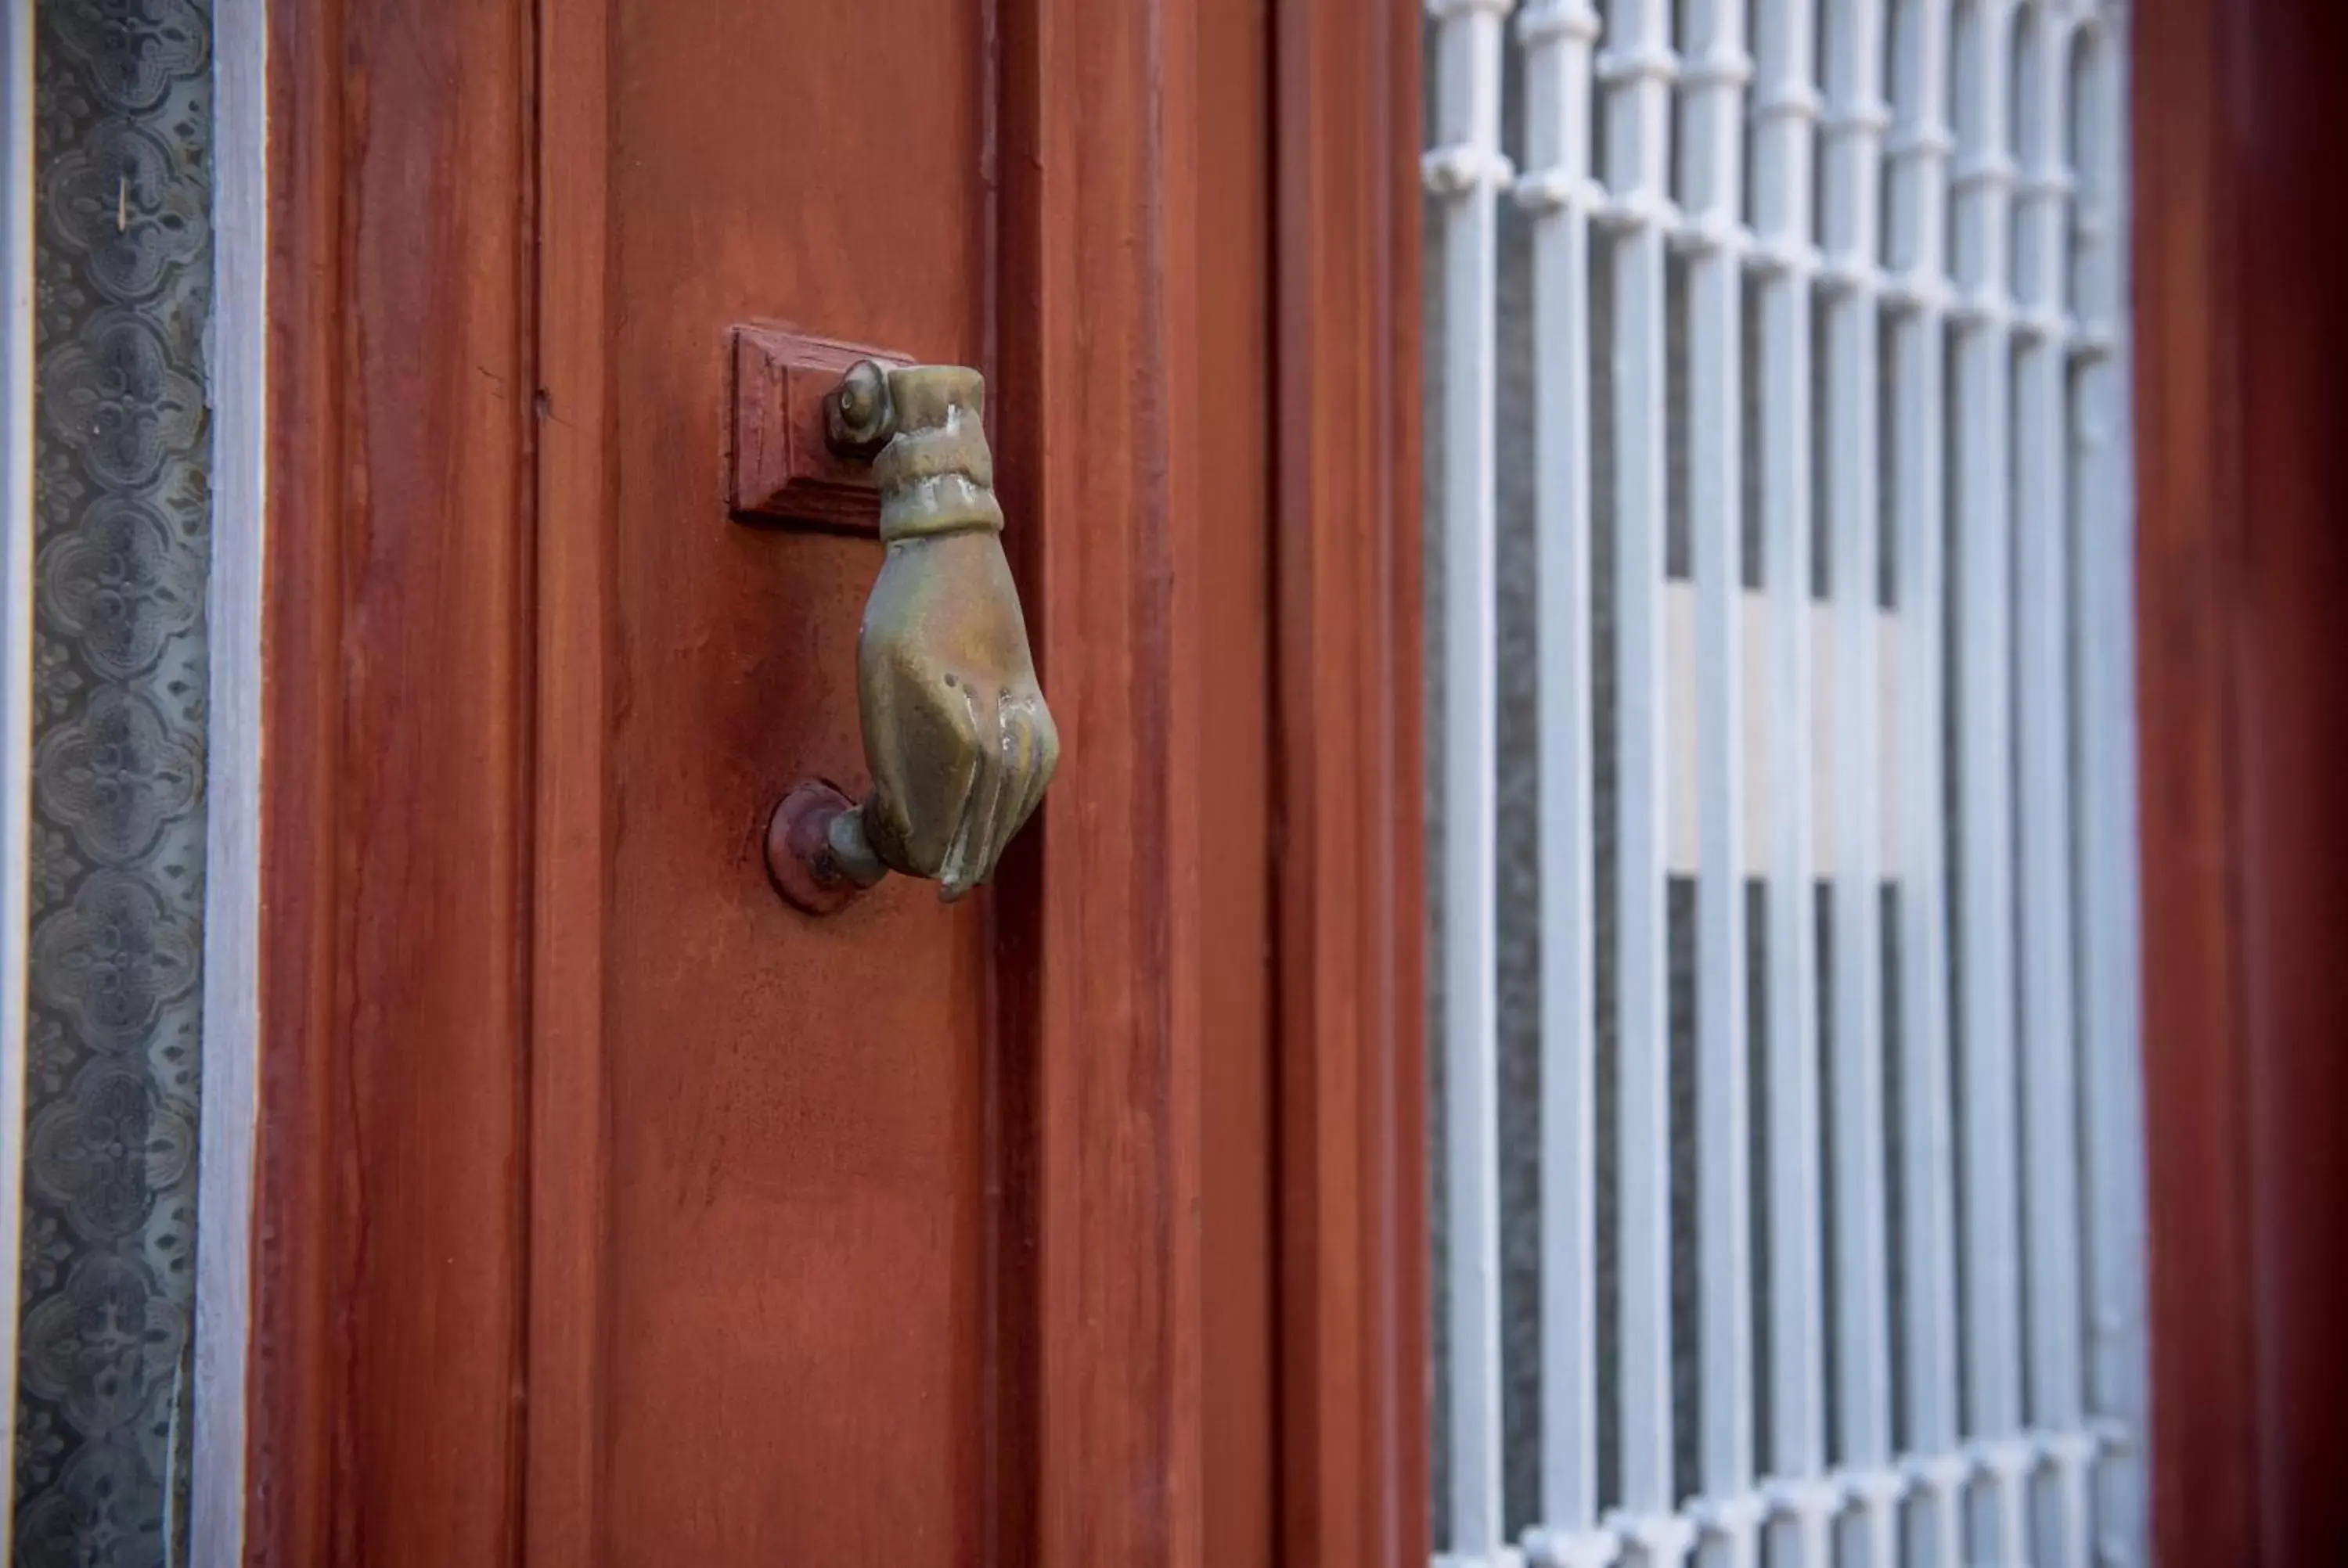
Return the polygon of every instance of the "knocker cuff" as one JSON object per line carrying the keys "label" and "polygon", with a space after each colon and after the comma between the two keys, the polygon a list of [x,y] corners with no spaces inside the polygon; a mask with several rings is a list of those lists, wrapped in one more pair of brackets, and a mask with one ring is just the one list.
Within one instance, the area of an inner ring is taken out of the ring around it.
{"label": "knocker cuff", "polygon": [[983,427],[983,383],[976,373],[959,367],[922,366],[890,371],[887,382],[897,430],[872,462],[881,498],[880,530],[884,542],[979,529],[1000,532],[1004,521],[993,487],[992,456]]}

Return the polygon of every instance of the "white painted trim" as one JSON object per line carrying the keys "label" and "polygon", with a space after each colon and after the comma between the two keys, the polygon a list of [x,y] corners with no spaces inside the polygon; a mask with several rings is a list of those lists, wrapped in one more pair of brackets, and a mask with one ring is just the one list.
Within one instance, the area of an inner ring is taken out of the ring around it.
{"label": "white painted trim", "polygon": [[1675,1502],[1675,1412],[1673,1399],[1673,1246],[1669,975],[1666,860],[1668,708],[1665,629],[1668,394],[1666,238],[1660,216],[1669,209],[1671,91],[1675,68],[1668,0],[1618,0],[1608,10],[1597,77],[1604,88],[1605,176],[1623,200],[1607,233],[1612,278],[1611,383],[1615,514],[1616,773],[1617,1103],[1618,1402],[1621,1510],[1605,1522],[1640,1552],[1648,1568],[1679,1568],[1694,1542],[1665,1526]]}
{"label": "white painted trim", "polygon": [[1882,139],[1889,119],[1882,78],[1885,8],[1880,0],[1829,0],[1822,35],[1824,111],[1818,235],[1829,282],[1824,299],[1825,366],[1823,530],[1828,538],[1836,681],[1827,705],[1835,716],[1836,743],[1828,774],[1835,814],[1827,1014],[1831,1020],[1828,1122],[1837,1456],[1853,1503],[1845,1563],[1887,1568],[1896,1562],[1898,1487],[1857,1481],[1886,1471],[1894,1454],[1881,889],[1883,682],[1879,586],[1882,414],[1879,209]]}
{"label": "white painted trim", "polygon": [[[2087,1173],[2093,1201],[2088,1255],[2089,1389],[2095,1415],[2134,1439],[2099,1474],[2096,1561],[2112,1568],[2135,1568],[2149,1560],[2146,1458],[2157,1413],[2148,1409],[2147,1233],[2141,1019],[2140,891],[2134,579],[2135,506],[2132,343],[2114,327],[2115,354],[2084,384],[2075,418],[2081,512],[2081,791],[2100,807],[2081,815],[2083,1013],[2087,1043],[2082,1080]],[[2123,11],[2088,28],[2090,71],[2079,83],[2090,108],[2085,145],[2073,149],[2086,226],[2077,307],[2111,324],[2128,321],[2132,292],[2126,251],[2133,150],[2125,130],[2128,63]]]}
{"label": "white painted trim", "polygon": [[197,1278],[192,1548],[194,1568],[232,1568],[242,1560],[246,1486],[248,1356],[252,1313],[250,1276],[259,1028],[259,850],[267,406],[267,48],[263,0],[217,0],[214,14],[214,294],[209,348],[213,437],[207,861]]}
{"label": "white painted trim", "polygon": [[1443,196],[1441,278],[1448,326],[1443,352],[1445,486],[1441,512],[1445,551],[1443,786],[1446,842],[1439,873],[1447,921],[1441,948],[1450,1254],[1446,1277],[1452,1378],[1449,1432],[1453,1547],[1469,1562],[1494,1562],[1505,1532],[1497,942],[1498,834],[1497,329],[1498,196],[1514,171],[1499,155],[1504,20],[1513,0],[1430,5],[1440,25],[1432,61],[1441,121],[1426,171],[1430,187]]}
{"label": "white painted trim", "polygon": [[[1694,249],[1687,263],[1687,499],[1691,549],[1692,692],[1665,702],[1667,729],[1697,733],[1692,779],[1700,859],[1695,888],[1696,1258],[1705,1286],[1697,1306],[1700,1485],[1714,1497],[1749,1492],[1756,1482],[1751,1084],[1749,1079],[1747,896],[1743,868],[1751,824],[1745,781],[1762,764],[1748,758],[1740,558],[1743,533],[1743,281],[1740,257],[1725,243]],[[1746,0],[1713,0],[1708,7],[1689,6],[1691,36],[1682,43],[1684,206],[1705,230],[1726,236],[1742,220],[1746,87],[1754,68],[1745,40]],[[1700,1561],[1722,1568],[1756,1561],[1757,1517],[1730,1524]],[[1675,619],[1666,605],[1666,682],[1673,685],[1669,630]],[[1670,765],[1664,788],[1678,794],[1680,769]]]}
{"label": "white painted trim", "polygon": [[1517,198],[1532,216],[1537,534],[1540,999],[1540,1493],[1542,1516],[1554,1531],[1590,1531],[1598,1518],[1600,1426],[1597,1112],[1598,1027],[1596,996],[1591,572],[1591,236],[1587,208],[1562,196],[1591,186],[1593,46],[1601,27],[1596,13],[1576,0],[1551,0],[1519,20],[1524,46],[1528,169]]}
{"label": "white painted trim", "polygon": [[[1894,272],[1915,281],[1913,308],[1894,320],[1895,366],[1890,395],[1896,425],[1895,490],[1900,651],[1894,661],[1913,700],[1892,729],[1903,753],[1897,793],[1900,803],[1901,1188],[1904,1208],[1907,1442],[1926,1453],[1947,1453],[1961,1439],[1958,1204],[1951,1007],[1945,710],[1947,502],[1946,327],[1937,298],[1947,294],[1946,171],[1952,146],[1947,100],[1952,20],[1946,0],[1899,0],[1892,10],[1895,67],[1892,169],[1886,240]],[[1905,1560],[1916,1568],[1958,1568],[1964,1561],[1962,1473],[1952,1466],[1915,1468]]]}
{"label": "white painted trim", "polygon": [[0,45],[0,69],[5,69],[5,128],[0,131],[0,198],[5,198],[5,251],[0,255],[0,299],[5,299],[5,366],[0,369],[0,1266],[6,1284],[0,1295],[0,1365],[6,1368],[5,1399],[0,1399],[0,1455],[6,1456],[8,1484],[0,1484],[0,1542],[13,1542],[14,1463],[27,1050],[26,995],[30,845],[32,613],[34,507],[34,292],[35,78],[32,5],[11,5]]}

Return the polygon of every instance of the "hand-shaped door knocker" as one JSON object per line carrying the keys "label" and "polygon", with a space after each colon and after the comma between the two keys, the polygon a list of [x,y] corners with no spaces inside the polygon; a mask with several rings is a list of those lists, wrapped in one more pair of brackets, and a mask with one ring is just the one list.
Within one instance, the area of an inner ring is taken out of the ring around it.
{"label": "hand-shaped door knocker", "polygon": [[983,427],[983,380],[975,370],[951,366],[891,367],[868,359],[850,369],[825,401],[826,437],[836,454],[870,458],[880,497],[880,534],[886,553],[860,625],[858,667],[860,713],[872,788],[860,805],[823,783],[800,784],[777,810],[767,830],[767,860],[777,886],[795,904],[814,913],[828,912],[892,871],[940,881],[942,898],[953,902],[991,877],[1004,847],[1035,811],[1057,764],[1058,735],[1037,683],[1017,591],[1002,545],[1003,515],[994,491],[992,456]]}

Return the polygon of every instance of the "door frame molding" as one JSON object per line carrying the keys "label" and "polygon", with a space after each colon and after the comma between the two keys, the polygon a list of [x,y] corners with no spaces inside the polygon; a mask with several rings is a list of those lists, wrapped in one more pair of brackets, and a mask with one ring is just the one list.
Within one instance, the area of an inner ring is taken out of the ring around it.
{"label": "door frame molding", "polygon": [[1279,451],[1275,568],[1280,1107],[1282,1563],[1418,1568],[1428,1557],[1428,1249],[1426,1143],[1421,377],[1420,6],[1300,0],[1276,6],[1275,209]]}
{"label": "door frame molding", "polygon": [[2348,726],[2338,605],[2348,593],[2348,454],[2339,414],[2348,404],[2348,321],[2335,281],[2346,225],[2336,205],[2307,201],[2304,174],[2348,155],[2330,70],[2348,44],[2348,19],[2336,7],[2215,0],[2140,0],[2135,9],[2133,130],[2138,493],[2137,620],[2154,1558],[2162,1563],[2326,1562],[2341,1552],[2337,1481],[2348,1455],[2337,1413],[2348,1398],[2348,1238],[2333,1215],[2348,1174],[2348,1056],[2338,1046],[2348,991],[2336,934],[2348,925],[2348,826],[2338,804]]}
{"label": "door frame molding", "polygon": [[283,1568],[400,1561],[469,1568],[516,1557],[523,1425],[524,1143],[530,1027],[529,975],[531,579],[532,323],[532,5],[518,0],[435,9],[428,26],[402,0],[267,0],[268,264],[258,1062],[245,1563]]}

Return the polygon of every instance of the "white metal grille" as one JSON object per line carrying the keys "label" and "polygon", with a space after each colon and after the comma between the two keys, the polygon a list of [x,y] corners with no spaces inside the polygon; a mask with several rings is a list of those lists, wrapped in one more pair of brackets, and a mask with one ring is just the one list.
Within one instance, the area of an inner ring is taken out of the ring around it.
{"label": "white metal grille", "polygon": [[[2141,1563],[2142,1275],[2124,253],[2126,6],[2109,0],[1431,0],[1435,507],[1441,1128],[1439,1527],[1445,1564],[2088,1567]],[[1503,743],[1503,496],[1529,487],[1533,688],[1530,744]],[[1510,872],[1531,859],[1538,1003],[1525,1071],[1513,1067],[1499,981]],[[1529,487],[1502,451],[1504,359],[1529,358]],[[1530,1344],[1509,1332],[1512,1255],[1530,1246]],[[1510,1147],[1509,1085],[1537,1083],[1534,1149]],[[1530,774],[1532,839],[1502,829],[1510,779]],[[1536,1172],[1519,1202],[1503,1172],[1519,1153]]]}

